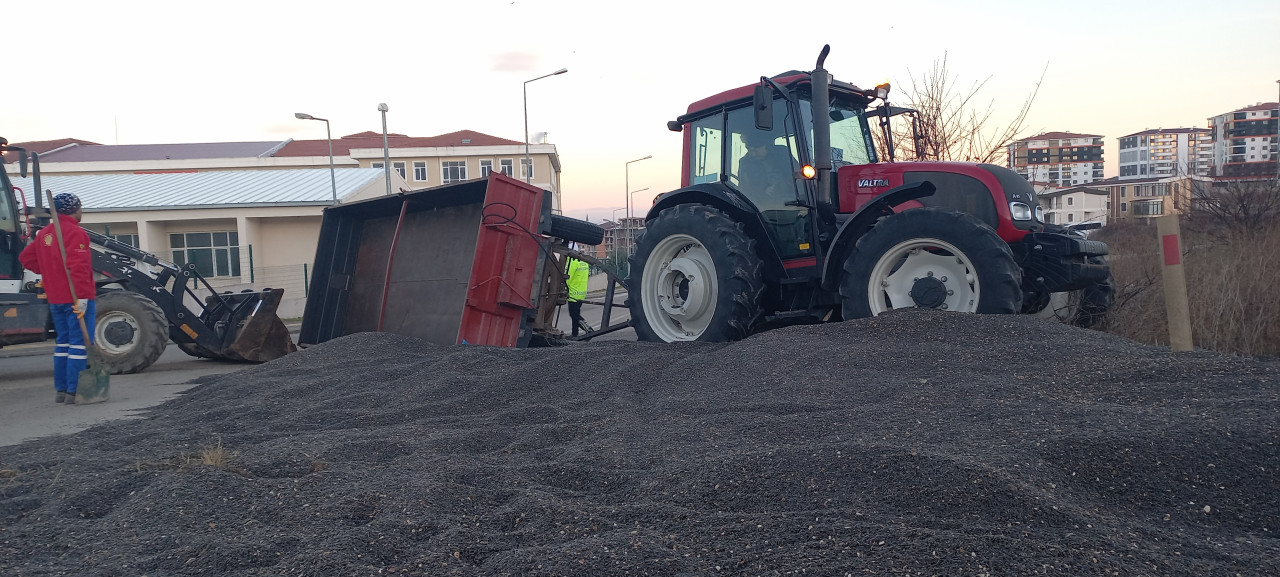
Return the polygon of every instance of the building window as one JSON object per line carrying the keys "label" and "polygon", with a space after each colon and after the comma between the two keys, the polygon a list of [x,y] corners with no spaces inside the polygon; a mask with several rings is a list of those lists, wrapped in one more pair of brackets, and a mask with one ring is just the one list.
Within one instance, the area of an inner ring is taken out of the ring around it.
{"label": "building window", "polygon": [[400,176],[403,179],[407,178],[406,171],[406,163],[402,161],[397,161],[392,163],[394,169]]}
{"label": "building window", "polygon": [[1067,206],[1073,206],[1074,202],[1073,203],[1074,199],[1073,197],[1066,197],[1066,201]]}
{"label": "building window", "polygon": [[442,164],[442,182],[447,184],[453,182],[465,180],[467,178],[465,161],[444,161]]}
{"label": "building window", "polygon": [[138,248],[139,246],[139,239],[137,234],[117,234],[113,235],[107,235],[111,238],[125,244]]}
{"label": "building window", "polygon": [[1120,204],[1120,208],[1121,212],[1126,212],[1128,211],[1127,204],[1128,203],[1122,202]]}
{"label": "building window", "polygon": [[513,159],[500,159],[499,164],[501,172],[505,175],[509,177],[514,177],[513,163]]}
{"label": "building window", "polygon": [[170,240],[172,261],[181,267],[193,262],[200,275],[207,277],[237,277],[241,275],[240,262],[240,250],[238,244],[238,233],[234,231],[220,231],[218,232],[198,232],[178,234],[170,234]]}
{"label": "building window", "polygon": [[521,174],[522,178],[532,179],[534,177],[531,163],[531,159],[527,159],[521,158],[520,162],[522,166],[522,172]]}
{"label": "building window", "polygon": [[371,163],[371,168],[384,168],[384,165],[385,166],[383,162],[375,162]]}
{"label": "building window", "polygon": [[425,161],[416,161],[413,163],[414,171],[414,180],[417,181],[426,182],[428,178],[426,163]]}
{"label": "building window", "polygon": [[488,177],[493,170],[493,165],[492,160],[480,160],[480,176],[484,178]]}

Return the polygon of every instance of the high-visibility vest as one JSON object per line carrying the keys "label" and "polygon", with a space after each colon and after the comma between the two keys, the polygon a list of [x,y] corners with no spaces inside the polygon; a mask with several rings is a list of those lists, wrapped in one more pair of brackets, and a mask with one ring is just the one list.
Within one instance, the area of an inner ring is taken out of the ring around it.
{"label": "high-visibility vest", "polygon": [[568,277],[567,281],[568,295],[568,300],[576,302],[584,300],[586,295],[588,282],[589,270],[589,265],[585,262],[569,257],[567,267]]}

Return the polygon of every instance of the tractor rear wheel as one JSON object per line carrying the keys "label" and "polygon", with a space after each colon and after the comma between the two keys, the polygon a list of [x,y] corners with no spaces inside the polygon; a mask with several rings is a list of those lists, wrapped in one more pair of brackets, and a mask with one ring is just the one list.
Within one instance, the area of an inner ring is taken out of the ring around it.
{"label": "tractor rear wheel", "polygon": [[664,342],[687,341],[722,342],[738,340],[747,336],[762,315],[760,301],[764,289],[761,260],[754,252],[754,241],[745,232],[742,225],[715,208],[702,205],[680,205],[662,210],[648,225],[636,243],[636,253],[630,258],[629,303],[633,325],[640,340]]}
{"label": "tractor rear wheel", "polygon": [[1018,312],[1022,304],[1021,272],[1008,245],[986,224],[969,214],[936,208],[917,208],[890,216],[880,221],[861,239],[846,261],[840,289],[844,319],[871,317],[896,308],[931,308],[959,312],[1010,314]]}
{"label": "tractor rear wheel", "polygon": [[169,340],[168,323],[160,307],[143,295],[128,290],[108,290],[96,296],[96,316],[94,330],[94,342],[101,354],[102,361],[111,374],[127,374],[139,372],[153,364],[164,351]]}

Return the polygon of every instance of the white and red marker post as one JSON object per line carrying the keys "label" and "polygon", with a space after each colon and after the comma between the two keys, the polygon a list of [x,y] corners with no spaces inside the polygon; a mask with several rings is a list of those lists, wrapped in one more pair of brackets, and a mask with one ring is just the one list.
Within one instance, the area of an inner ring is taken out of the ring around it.
{"label": "white and red marker post", "polygon": [[1170,347],[1173,352],[1192,351],[1193,347],[1185,273],[1182,260],[1180,228],[1178,214],[1156,217],[1157,233],[1160,241],[1165,304],[1170,337]]}

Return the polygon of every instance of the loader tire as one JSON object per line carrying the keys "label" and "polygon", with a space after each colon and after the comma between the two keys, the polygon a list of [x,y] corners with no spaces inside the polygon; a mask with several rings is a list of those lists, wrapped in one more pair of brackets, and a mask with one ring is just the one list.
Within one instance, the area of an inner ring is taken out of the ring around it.
{"label": "loader tire", "polygon": [[593,246],[601,244],[604,238],[604,229],[598,225],[585,221],[559,215],[551,215],[551,221],[550,236],[557,237],[569,241]]}
{"label": "loader tire", "polygon": [[640,340],[663,342],[688,341],[723,342],[738,340],[749,335],[762,316],[761,298],[764,290],[762,261],[754,251],[755,241],[747,235],[742,225],[715,208],[702,205],[680,205],[662,210],[637,239],[635,253],[629,260],[628,301],[633,325]]}
{"label": "loader tire", "polygon": [[859,240],[845,263],[840,289],[844,319],[871,317],[891,309],[912,307],[993,314],[1011,314],[1019,312],[1022,303],[1021,272],[1008,245],[986,224],[970,214],[936,208],[916,208],[884,218]]}
{"label": "loader tire", "polygon": [[128,374],[140,372],[153,364],[164,351],[169,339],[168,323],[162,310],[151,300],[140,294],[125,290],[110,290],[96,296],[96,317],[94,331],[94,340],[100,352],[103,363],[112,374]]}

